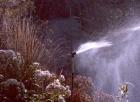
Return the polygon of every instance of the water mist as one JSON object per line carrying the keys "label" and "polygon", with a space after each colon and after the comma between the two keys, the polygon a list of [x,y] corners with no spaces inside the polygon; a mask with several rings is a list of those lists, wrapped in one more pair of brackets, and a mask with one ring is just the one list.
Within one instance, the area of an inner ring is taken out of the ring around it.
{"label": "water mist", "polygon": [[129,102],[139,102],[140,98],[140,90],[139,92],[140,86],[140,79],[139,81],[140,75],[140,49],[140,27],[135,27],[130,29],[119,32],[119,31],[108,35],[100,40],[101,41],[93,42],[89,42],[81,45],[77,51],[76,63],[76,68],[80,71],[86,72],[92,77],[95,84],[98,89],[98,90],[102,90],[110,94],[116,95],[115,94],[117,93],[119,85],[126,82],[132,83],[135,87],[130,87],[133,85],[129,85]]}

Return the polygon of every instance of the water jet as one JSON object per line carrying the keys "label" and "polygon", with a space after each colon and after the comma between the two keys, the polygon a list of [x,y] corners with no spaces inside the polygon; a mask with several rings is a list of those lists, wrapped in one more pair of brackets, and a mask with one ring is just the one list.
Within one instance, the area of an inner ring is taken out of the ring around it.
{"label": "water jet", "polygon": [[[140,42],[139,44],[140,38],[140,26],[137,25],[126,28],[113,32],[110,32],[110,33],[103,37],[101,37],[101,40],[96,42],[89,42],[81,45],[76,51],[77,55],[76,62],[76,67],[79,73],[85,73],[93,78],[94,83],[97,88],[97,90],[102,90],[107,93],[115,96],[117,89],[118,91],[118,86],[121,84],[127,84],[130,86],[129,89],[129,101],[132,102],[139,102],[140,98],[140,92],[138,91],[140,88],[140,83],[139,79],[140,75],[140,70],[139,68],[140,64],[139,59],[140,61]],[[95,46],[98,45],[99,43],[99,46]]]}

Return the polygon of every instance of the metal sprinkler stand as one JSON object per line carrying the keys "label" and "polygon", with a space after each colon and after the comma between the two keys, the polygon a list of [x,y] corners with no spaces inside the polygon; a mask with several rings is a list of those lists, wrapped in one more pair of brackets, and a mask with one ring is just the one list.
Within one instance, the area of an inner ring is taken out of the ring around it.
{"label": "metal sprinkler stand", "polygon": [[72,52],[71,54],[72,60],[72,81],[71,94],[71,102],[73,102],[73,96],[74,84],[74,75],[75,65],[74,61],[75,63],[74,59],[76,54],[76,52]]}

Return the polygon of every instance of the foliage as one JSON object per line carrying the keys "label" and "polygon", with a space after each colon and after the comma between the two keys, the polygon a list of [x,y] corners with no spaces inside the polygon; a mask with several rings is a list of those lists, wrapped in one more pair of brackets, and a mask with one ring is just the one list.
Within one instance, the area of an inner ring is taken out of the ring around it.
{"label": "foliage", "polygon": [[[73,93],[72,102],[114,102],[114,96],[112,96],[103,92],[104,91],[100,91],[96,90],[96,88],[93,83],[91,78],[86,76],[79,75],[75,75],[74,80],[74,86]],[[71,83],[71,82],[70,80],[72,79],[69,79],[68,78],[67,83]],[[68,100],[67,100],[68,102],[70,101]]]}
{"label": "foliage", "polygon": [[[65,97],[69,97],[71,94],[71,90],[70,92],[69,86],[67,86],[64,84],[65,78],[63,75],[57,75],[53,73],[51,73],[47,70],[43,71],[41,68],[40,64],[36,62],[32,63],[29,67],[28,65],[27,71],[24,71],[24,73],[22,73],[22,69],[20,65],[24,65],[25,64],[24,59],[22,62],[20,61],[22,57],[21,55],[19,56],[18,54],[18,60],[15,52],[11,50],[2,50],[1,52],[4,54],[0,55],[0,64],[4,66],[1,67],[6,69],[3,72],[2,69],[0,69],[2,71],[1,74],[0,80],[1,78],[0,85],[0,92],[1,100],[4,100],[9,101],[7,100],[19,101],[23,102],[27,100],[28,102],[32,101],[31,102],[35,101],[36,102],[41,102],[39,101],[45,102],[48,100],[50,100],[52,102],[57,101],[60,99],[64,99]],[[11,62],[13,61],[17,61],[13,64],[16,65],[10,69],[5,68],[6,67],[3,65],[9,66],[10,65],[12,66]],[[14,72],[18,72],[18,74],[13,75]],[[12,73],[7,73],[8,71]],[[15,68],[19,68],[18,70]],[[2,98],[5,97],[5,99]],[[7,61],[5,62],[2,61]],[[10,71],[13,70],[12,72]],[[20,73],[20,77],[19,75]],[[26,79],[25,77],[26,75]],[[12,79],[13,78],[15,79]]]}
{"label": "foliage", "polygon": [[6,101],[7,102],[12,100],[15,101],[19,101],[23,102],[23,101],[25,97],[24,98],[25,92],[25,87],[23,83],[21,82],[19,82],[15,79],[7,79],[7,80],[0,83],[0,101],[3,101],[1,102]]}
{"label": "foliage", "polygon": [[20,53],[15,53],[14,51],[10,50],[0,50],[0,74],[4,75],[6,78],[19,78],[19,73],[20,75],[19,71],[22,63],[23,63],[23,59],[20,55]]}
{"label": "foliage", "polygon": [[[38,20],[35,20],[31,15],[34,9],[34,5],[33,0],[1,0],[0,3],[1,6],[0,7],[2,12],[0,14],[1,15],[0,22],[0,48],[5,49],[12,49],[16,51],[16,52],[20,52],[23,56],[26,62],[27,61],[29,63],[36,61],[45,64],[45,66],[56,69],[57,67],[61,68],[65,66],[68,62],[67,56],[65,56],[70,50],[66,43],[66,41],[62,38],[55,36],[57,38],[53,38],[54,36],[52,38],[53,32],[54,31],[50,30],[48,32],[48,27],[47,22],[43,22]],[[8,13],[6,12],[12,12],[10,13],[6,14]],[[65,50],[63,49],[65,46]],[[45,42],[44,40],[45,38]]]}
{"label": "foliage", "polygon": [[[74,86],[73,84],[74,88],[72,94],[73,92],[73,94],[71,98],[72,98],[72,102],[94,102],[93,95],[92,91],[93,92],[96,91],[92,89],[94,89],[94,85],[91,78],[89,77],[78,75],[77,74],[74,78]],[[67,81],[67,83],[71,84],[71,79],[68,78]],[[67,100],[68,102],[70,101],[68,100]]]}
{"label": "foliage", "polygon": [[15,48],[14,49],[17,51],[21,52],[24,57],[25,61],[28,63],[34,62],[35,61],[39,61],[44,55],[45,57],[46,50],[45,46],[42,44],[40,40],[41,40],[42,36],[38,35],[37,34],[39,29],[37,27],[32,21],[33,20],[27,20],[25,19],[21,21],[16,23],[15,29],[13,33],[13,37],[12,37],[10,42],[12,43],[13,41],[13,45],[11,45],[8,46]]}
{"label": "foliage", "polygon": [[30,0],[0,0],[0,47],[5,49],[6,47],[7,49],[7,45],[10,37],[11,38],[13,35],[13,31],[14,33],[17,23],[19,22],[24,18],[29,18],[29,14],[30,16],[32,11],[33,11],[34,5],[33,7],[33,2]]}
{"label": "foliage", "polygon": [[27,16],[29,12],[33,11],[33,2],[30,0],[0,0],[0,14],[4,15],[5,16],[12,17],[13,18],[19,16]]}

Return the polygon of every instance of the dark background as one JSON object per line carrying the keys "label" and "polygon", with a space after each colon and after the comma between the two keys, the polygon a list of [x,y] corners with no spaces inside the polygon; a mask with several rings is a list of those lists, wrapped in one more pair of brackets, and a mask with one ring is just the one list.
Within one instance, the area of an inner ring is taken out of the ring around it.
{"label": "dark background", "polygon": [[93,31],[100,32],[104,29],[104,30],[108,31],[109,28],[114,29],[115,29],[118,27],[125,25],[127,21],[132,19],[130,18],[139,17],[140,15],[140,10],[139,12],[140,6],[140,1],[138,0],[96,0],[35,0],[36,10],[36,15],[43,20],[47,20],[62,19],[72,18],[78,20],[83,27],[81,27],[81,29],[86,31],[92,33]]}

